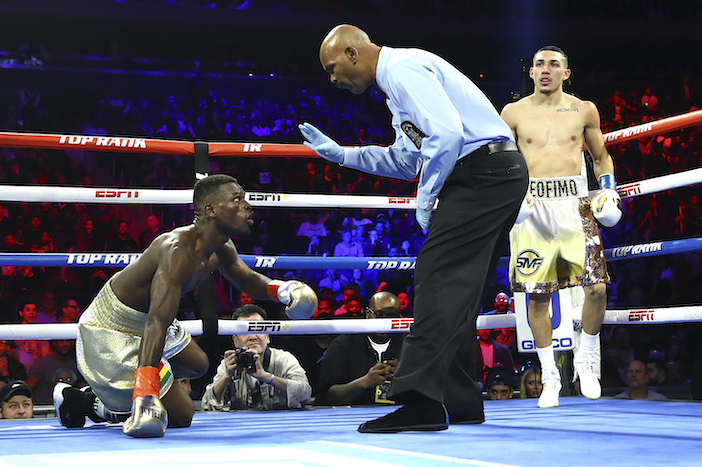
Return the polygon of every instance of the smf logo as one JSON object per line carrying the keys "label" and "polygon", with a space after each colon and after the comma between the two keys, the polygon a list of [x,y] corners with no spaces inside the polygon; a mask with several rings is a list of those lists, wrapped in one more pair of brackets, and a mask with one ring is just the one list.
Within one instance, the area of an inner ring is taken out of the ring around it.
{"label": "smf logo", "polygon": [[283,323],[275,321],[256,321],[254,322],[249,322],[248,329],[249,332],[260,332],[264,333],[285,331],[290,326],[286,323]]}
{"label": "smf logo", "polygon": [[516,269],[519,274],[525,277],[533,276],[538,270],[543,262],[544,258],[539,255],[536,251],[528,249],[520,252],[516,260]]}

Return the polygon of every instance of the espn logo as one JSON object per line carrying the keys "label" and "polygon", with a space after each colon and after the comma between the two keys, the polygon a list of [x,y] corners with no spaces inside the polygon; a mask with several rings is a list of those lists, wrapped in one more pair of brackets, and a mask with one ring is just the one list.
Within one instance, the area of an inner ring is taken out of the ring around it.
{"label": "espn logo", "polygon": [[279,201],[287,199],[287,195],[284,195],[272,193],[247,193],[246,196],[247,201]]}
{"label": "espn logo", "polygon": [[528,277],[534,275],[543,263],[544,258],[535,251],[529,249],[521,251],[516,259],[516,272],[523,276]]}
{"label": "espn logo", "polygon": [[97,198],[122,198],[124,194],[126,198],[131,198],[134,193],[134,198],[138,198],[140,192],[136,191],[126,190],[97,190],[95,196]]}
{"label": "espn logo", "polygon": [[389,204],[410,204],[414,202],[415,202],[415,198],[403,197],[389,197]]}
{"label": "espn logo", "polygon": [[254,322],[249,322],[248,327],[248,332],[280,332],[281,330],[285,331],[290,326],[286,323],[283,323],[275,321],[256,321]]}
{"label": "espn logo", "polygon": [[641,194],[641,190],[640,183],[636,183],[632,184],[624,185],[616,189],[621,197],[633,196]]}
{"label": "espn logo", "polygon": [[413,323],[413,319],[409,318],[405,318],[403,319],[392,319],[391,324],[391,329],[394,330],[408,330],[410,329],[410,325]]}
{"label": "espn logo", "polygon": [[630,322],[643,321],[654,321],[654,310],[648,310],[646,311],[633,311],[629,312],[628,319]]}

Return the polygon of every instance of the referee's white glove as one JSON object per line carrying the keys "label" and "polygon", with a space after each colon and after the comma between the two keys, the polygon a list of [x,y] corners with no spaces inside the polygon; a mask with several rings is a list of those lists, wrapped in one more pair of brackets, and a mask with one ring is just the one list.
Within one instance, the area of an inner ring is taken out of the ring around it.
{"label": "referee's white glove", "polygon": [[308,141],[304,141],[303,144],[316,152],[321,157],[331,162],[342,164],[344,160],[344,149],[338,144],[314,126],[306,122],[305,123],[298,125],[298,127],[302,134]]}

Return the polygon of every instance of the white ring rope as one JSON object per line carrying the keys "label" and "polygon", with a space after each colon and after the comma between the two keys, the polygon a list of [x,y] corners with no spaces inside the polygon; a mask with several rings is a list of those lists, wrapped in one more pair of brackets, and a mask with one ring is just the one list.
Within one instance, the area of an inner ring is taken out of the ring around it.
{"label": "white ring rope", "polygon": [[[218,334],[223,335],[263,333],[285,335],[355,334],[408,332],[413,319],[409,318],[381,319],[355,319],[344,318],[328,320],[278,320],[256,321],[218,320]],[[702,321],[702,306],[685,306],[681,307],[617,310],[607,310],[602,324],[666,324]],[[0,339],[16,340],[29,339],[75,339],[78,331],[78,323],[64,324],[0,325]],[[478,329],[490,329],[513,328],[517,325],[514,313],[503,315],[479,315],[476,324]],[[203,334],[202,320],[182,320],[180,324],[194,336],[199,336]],[[574,315],[574,321],[579,322],[581,318]]]}
{"label": "white ring rope", "polygon": [[[164,204],[179,205],[192,203],[193,190],[167,190],[123,188],[85,188],[50,186],[45,185],[39,186],[0,185],[0,200],[5,201],[107,203],[118,204]],[[303,194],[293,194],[254,192],[246,192],[246,199],[253,207],[310,208],[359,208],[382,209],[416,209],[416,197],[394,196]],[[691,185],[702,183],[702,167],[621,185],[616,188],[622,198],[626,198],[650,194]],[[598,192],[592,191],[591,196]]]}

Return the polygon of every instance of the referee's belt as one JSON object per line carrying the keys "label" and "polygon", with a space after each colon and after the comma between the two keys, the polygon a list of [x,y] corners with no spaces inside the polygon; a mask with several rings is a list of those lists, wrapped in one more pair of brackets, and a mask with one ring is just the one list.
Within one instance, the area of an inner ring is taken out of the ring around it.
{"label": "referee's belt", "polygon": [[487,156],[497,153],[502,152],[510,152],[519,151],[519,147],[515,142],[509,141],[502,141],[500,142],[495,142],[486,144],[477,149],[460,159],[458,161],[468,160],[469,158],[473,158]]}

